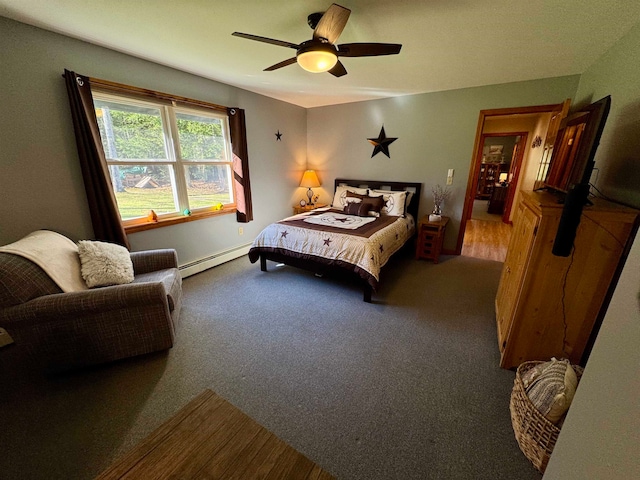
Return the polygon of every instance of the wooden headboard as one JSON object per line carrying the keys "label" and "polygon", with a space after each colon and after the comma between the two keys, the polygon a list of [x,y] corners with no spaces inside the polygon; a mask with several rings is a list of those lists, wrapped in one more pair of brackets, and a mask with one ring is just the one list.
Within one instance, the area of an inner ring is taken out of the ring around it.
{"label": "wooden headboard", "polygon": [[352,179],[336,178],[334,182],[334,193],[338,186],[343,185],[351,186],[361,188],[378,189],[382,190],[401,191],[410,191],[415,192],[407,209],[407,212],[411,214],[417,223],[419,221],[418,210],[420,201],[422,184],[413,182],[382,181],[376,180],[364,180]]}

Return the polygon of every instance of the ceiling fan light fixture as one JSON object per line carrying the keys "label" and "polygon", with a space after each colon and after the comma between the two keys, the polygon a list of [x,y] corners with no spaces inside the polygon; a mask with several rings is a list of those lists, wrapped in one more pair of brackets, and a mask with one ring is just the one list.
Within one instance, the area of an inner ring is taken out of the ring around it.
{"label": "ceiling fan light fixture", "polygon": [[297,56],[298,64],[308,72],[315,73],[327,72],[333,68],[338,62],[338,57],[333,46],[328,44],[313,45],[315,46],[300,49]]}
{"label": "ceiling fan light fixture", "polygon": [[305,70],[314,73],[326,72],[332,69],[336,65],[338,58],[336,54],[332,52],[323,50],[317,51],[313,51],[300,52],[297,56],[297,63]]}

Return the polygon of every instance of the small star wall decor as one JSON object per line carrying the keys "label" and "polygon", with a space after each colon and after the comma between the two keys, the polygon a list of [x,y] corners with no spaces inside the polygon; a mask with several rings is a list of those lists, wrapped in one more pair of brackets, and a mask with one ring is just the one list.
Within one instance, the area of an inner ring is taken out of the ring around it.
{"label": "small star wall decor", "polygon": [[366,139],[374,146],[373,154],[372,152],[371,158],[373,158],[377,153],[381,152],[385,154],[390,159],[389,145],[394,142],[398,138],[387,138],[385,133],[384,126],[382,126],[379,136],[376,138],[370,138]]}
{"label": "small star wall decor", "polygon": [[281,138],[283,134],[284,133],[280,133],[278,129],[277,133],[275,133],[276,139],[277,141],[281,141]]}

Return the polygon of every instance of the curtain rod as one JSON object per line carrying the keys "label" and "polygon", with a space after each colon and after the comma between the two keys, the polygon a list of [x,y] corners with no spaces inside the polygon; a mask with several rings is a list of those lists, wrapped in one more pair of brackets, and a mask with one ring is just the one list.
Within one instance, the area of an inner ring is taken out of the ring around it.
{"label": "curtain rod", "polygon": [[141,88],[93,77],[87,77],[92,85],[101,87],[107,90],[131,94],[131,93],[159,99],[171,101],[218,110],[226,113],[228,108],[228,107],[212,103],[185,97],[175,95],[148,89]]}

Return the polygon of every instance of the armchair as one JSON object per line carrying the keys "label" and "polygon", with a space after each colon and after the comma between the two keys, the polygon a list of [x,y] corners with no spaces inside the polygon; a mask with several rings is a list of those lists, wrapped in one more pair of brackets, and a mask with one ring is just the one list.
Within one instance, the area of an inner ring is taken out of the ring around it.
{"label": "armchair", "polygon": [[165,249],[130,253],[135,275],[133,283],[64,293],[45,271],[33,262],[19,255],[0,252],[0,324],[12,337],[16,345],[8,348],[20,349],[38,366],[49,372],[93,365],[170,348],[173,346],[176,325],[181,307],[182,283],[175,250]]}

